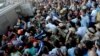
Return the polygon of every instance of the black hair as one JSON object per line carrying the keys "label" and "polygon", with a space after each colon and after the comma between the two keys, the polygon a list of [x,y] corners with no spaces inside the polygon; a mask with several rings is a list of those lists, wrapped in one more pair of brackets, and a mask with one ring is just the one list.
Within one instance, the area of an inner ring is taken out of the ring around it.
{"label": "black hair", "polygon": [[96,9],[98,5],[95,1],[94,6]]}
{"label": "black hair", "polygon": [[36,32],[36,28],[33,26],[29,28],[28,31],[29,32],[33,31],[32,32],[33,36]]}
{"label": "black hair", "polygon": [[82,50],[80,48],[76,47],[74,51],[75,55],[76,56],[83,56]]}
{"label": "black hair", "polygon": [[89,50],[89,49],[93,48],[94,42],[89,40],[87,40],[83,43],[85,44],[87,49]]}
{"label": "black hair", "polygon": [[44,46],[42,50],[42,51],[44,54],[48,54],[49,51],[47,46]]}
{"label": "black hair", "polygon": [[71,43],[70,41],[71,47],[76,47],[77,43],[75,38],[72,38]]}
{"label": "black hair", "polygon": [[60,35],[59,41],[60,41],[62,46],[65,46],[65,38],[64,38],[61,36]]}
{"label": "black hair", "polygon": [[16,52],[17,51],[16,46],[12,46],[11,50],[10,48],[11,52]]}
{"label": "black hair", "polygon": [[100,29],[97,30],[100,31]]}
{"label": "black hair", "polygon": [[75,27],[75,23],[74,23],[71,21],[70,23],[72,27]]}
{"label": "black hair", "polygon": [[4,56],[4,51],[0,51],[0,56]]}
{"label": "black hair", "polygon": [[60,22],[56,20],[54,20],[53,22],[54,26],[55,24],[57,27]]}
{"label": "black hair", "polygon": [[17,35],[14,34],[11,34],[10,39],[15,38],[13,37]]}
{"label": "black hair", "polygon": [[76,17],[80,20],[81,20],[81,16]]}
{"label": "black hair", "polygon": [[52,34],[52,32],[45,32],[47,37],[50,37]]}
{"label": "black hair", "polygon": [[23,35],[21,39],[23,41],[25,41],[26,37],[26,36]]}
{"label": "black hair", "polygon": [[32,48],[33,46],[32,42],[28,42],[30,43],[27,43],[28,48]]}
{"label": "black hair", "polygon": [[54,42],[54,46],[58,48],[60,48],[60,43],[59,42],[61,41],[57,40],[55,41]]}
{"label": "black hair", "polygon": [[82,23],[78,22],[75,24],[80,27],[82,25],[80,24]]}
{"label": "black hair", "polygon": [[83,9],[82,12],[85,13],[88,11],[85,9]]}

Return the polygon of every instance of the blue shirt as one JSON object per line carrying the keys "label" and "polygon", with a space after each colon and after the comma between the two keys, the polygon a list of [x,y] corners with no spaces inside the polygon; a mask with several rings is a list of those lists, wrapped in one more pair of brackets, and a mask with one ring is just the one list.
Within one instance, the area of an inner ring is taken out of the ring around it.
{"label": "blue shirt", "polygon": [[74,52],[75,48],[76,47],[71,47],[73,48],[68,49],[68,56],[75,56]]}
{"label": "blue shirt", "polygon": [[81,14],[81,26],[83,27],[87,27],[89,24],[89,16],[87,15],[82,16]]}
{"label": "blue shirt", "polygon": [[82,37],[86,34],[87,28],[88,27],[79,27],[76,33],[78,35]]}

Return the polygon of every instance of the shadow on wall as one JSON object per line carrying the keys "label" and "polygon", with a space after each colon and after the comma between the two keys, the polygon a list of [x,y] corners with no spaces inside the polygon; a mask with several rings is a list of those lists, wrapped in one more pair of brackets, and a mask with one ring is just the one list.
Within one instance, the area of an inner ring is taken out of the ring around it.
{"label": "shadow on wall", "polygon": [[18,17],[14,8],[12,9],[10,9],[2,13],[0,11],[0,35],[5,33],[7,31],[7,27],[10,26],[12,27],[16,24],[17,20]]}

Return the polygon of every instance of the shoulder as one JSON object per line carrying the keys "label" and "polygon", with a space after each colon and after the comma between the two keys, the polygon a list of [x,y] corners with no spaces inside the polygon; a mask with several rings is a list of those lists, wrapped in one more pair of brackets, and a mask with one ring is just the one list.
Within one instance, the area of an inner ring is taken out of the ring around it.
{"label": "shoulder", "polygon": [[91,51],[87,54],[90,56],[96,56],[96,52],[92,51]]}
{"label": "shoulder", "polygon": [[57,48],[53,48],[55,49],[51,49],[53,50],[49,52],[49,54],[56,53],[57,52]]}

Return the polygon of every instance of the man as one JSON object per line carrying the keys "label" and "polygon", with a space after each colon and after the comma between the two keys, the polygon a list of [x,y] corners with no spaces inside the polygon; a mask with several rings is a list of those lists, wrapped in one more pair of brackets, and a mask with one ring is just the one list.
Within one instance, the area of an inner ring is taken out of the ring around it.
{"label": "man", "polygon": [[60,44],[58,40],[57,39],[54,43],[54,47],[56,47],[52,49],[49,53],[50,55],[55,56],[61,56],[65,55],[61,52],[60,45]]}
{"label": "man", "polygon": [[88,27],[89,23],[89,17],[90,16],[86,15],[86,10],[81,10],[81,26]]}
{"label": "man", "polygon": [[94,26],[96,26],[97,33],[96,31],[95,36],[99,37],[100,39],[100,23],[98,23]]}
{"label": "man", "polygon": [[94,41],[98,39],[99,38],[94,35],[95,31],[93,28],[88,28],[87,32],[83,38],[82,38],[81,42],[86,41],[84,40],[89,40]]}
{"label": "man", "polygon": [[91,21],[91,26],[93,26],[96,22],[97,10],[96,9],[97,5],[95,4],[91,13],[91,18],[90,23]]}
{"label": "man", "polygon": [[47,29],[50,29],[54,34],[56,32],[57,28],[54,24],[53,24],[51,19],[49,19],[48,23],[45,25]]}
{"label": "man", "polygon": [[77,29],[76,34],[80,36],[81,37],[82,37],[86,34],[87,28],[88,27],[81,27],[81,24],[79,23],[77,23],[76,26]]}
{"label": "man", "polygon": [[95,51],[94,42],[92,41],[87,40],[85,43],[86,47],[88,50],[88,56],[97,56]]}

